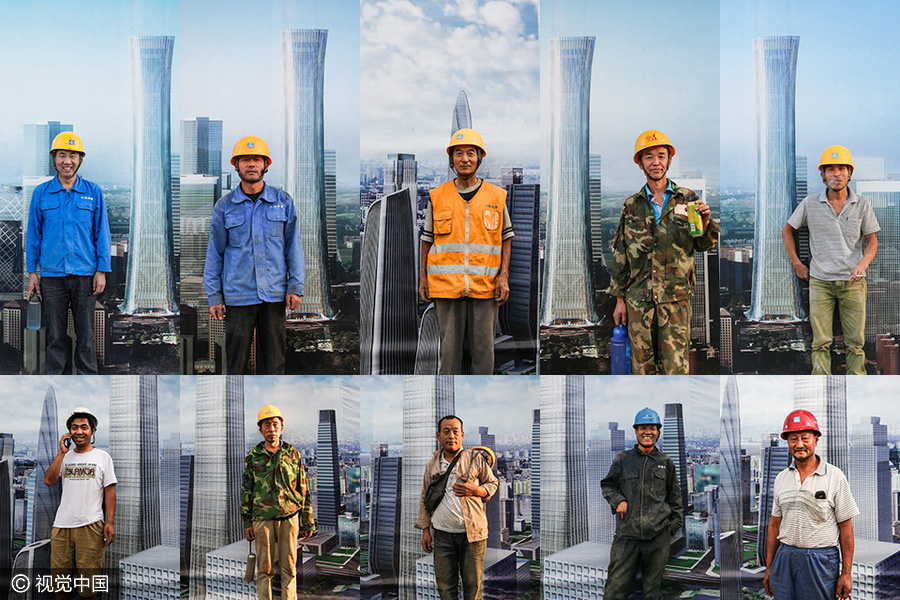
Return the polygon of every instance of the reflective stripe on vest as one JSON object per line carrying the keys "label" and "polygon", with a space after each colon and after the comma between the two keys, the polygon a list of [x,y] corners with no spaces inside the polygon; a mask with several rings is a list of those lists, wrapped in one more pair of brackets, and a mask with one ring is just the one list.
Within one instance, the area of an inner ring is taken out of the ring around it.
{"label": "reflective stripe on vest", "polygon": [[426,269],[430,294],[436,298],[452,298],[467,297],[487,299],[495,297],[495,277],[500,273],[502,241],[502,230],[506,199],[506,190],[483,181],[476,195],[467,202],[460,196],[452,180],[430,191],[434,226],[434,242],[428,255]]}

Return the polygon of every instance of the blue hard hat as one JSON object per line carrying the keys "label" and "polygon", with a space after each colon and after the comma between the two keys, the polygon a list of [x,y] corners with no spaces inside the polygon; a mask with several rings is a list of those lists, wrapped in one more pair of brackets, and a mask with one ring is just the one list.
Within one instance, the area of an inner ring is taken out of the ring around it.
{"label": "blue hard hat", "polygon": [[648,407],[645,407],[636,414],[633,426],[635,428],[640,425],[656,425],[661,428],[662,424],[658,413]]}

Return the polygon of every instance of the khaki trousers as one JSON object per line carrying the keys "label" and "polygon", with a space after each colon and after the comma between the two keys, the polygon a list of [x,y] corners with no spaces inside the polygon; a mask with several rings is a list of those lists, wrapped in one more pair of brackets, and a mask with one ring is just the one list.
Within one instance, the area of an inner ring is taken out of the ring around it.
{"label": "khaki trousers", "polygon": [[271,584],[274,577],[274,560],[276,551],[281,575],[281,600],[296,600],[296,568],[299,528],[299,513],[287,519],[258,521],[252,523],[255,539],[258,571],[257,576],[257,587],[260,600],[272,600]]}
{"label": "khaki trousers", "polygon": [[865,279],[855,283],[847,281],[827,281],[809,277],[810,303],[810,320],[813,334],[812,357],[812,375],[831,375],[831,348],[833,337],[832,323],[835,305],[839,306],[841,323],[846,351],[846,375],[866,375],[864,350],[865,334],[867,283]]}
{"label": "khaki trousers", "polygon": [[494,336],[499,314],[499,305],[495,299],[479,299],[463,297],[455,299],[433,298],[438,317],[441,341],[441,356],[440,375],[462,375],[462,360],[464,340],[468,340],[469,353],[471,357],[471,375],[492,375],[494,368]]}

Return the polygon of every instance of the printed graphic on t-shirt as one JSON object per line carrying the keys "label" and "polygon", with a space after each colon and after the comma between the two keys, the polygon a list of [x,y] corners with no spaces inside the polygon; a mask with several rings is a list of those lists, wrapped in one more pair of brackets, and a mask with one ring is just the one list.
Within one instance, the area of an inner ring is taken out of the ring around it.
{"label": "printed graphic on t-shirt", "polygon": [[97,466],[94,464],[76,463],[74,464],[65,465],[63,477],[68,480],[87,480],[94,479],[96,475]]}

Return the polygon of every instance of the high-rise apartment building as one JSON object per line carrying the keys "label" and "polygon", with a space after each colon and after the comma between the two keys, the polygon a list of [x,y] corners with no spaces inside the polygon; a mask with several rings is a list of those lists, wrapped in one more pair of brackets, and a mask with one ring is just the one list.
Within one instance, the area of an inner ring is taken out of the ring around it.
{"label": "high-rise apartment building", "polygon": [[415,215],[411,208],[410,189],[404,188],[386,195],[371,204],[365,225],[361,263],[360,306],[360,374],[411,374],[415,368],[417,337],[417,307],[418,273],[416,266],[417,250],[414,243],[416,224]]}
{"label": "high-rise apartment building", "polygon": [[35,495],[28,498],[28,509],[32,525],[31,537],[25,540],[27,544],[50,538],[52,527],[61,497],[61,486],[45,486],[44,477],[47,470],[59,451],[59,440],[61,433],[59,429],[57,402],[54,388],[50,386],[46,393],[42,407],[41,422],[38,436],[37,459],[34,472],[35,482]]}
{"label": "high-rise apartment building", "polygon": [[135,376],[110,376],[109,453],[114,463],[118,482],[116,490],[116,536],[110,545],[104,562],[105,570],[110,576],[110,589],[113,597],[117,597],[119,589],[119,562],[124,558],[161,544],[160,507],[160,475],[158,423],[157,377],[153,375]]}
{"label": "high-rise apartment building", "polygon": [[303,246],[305,261],[304,295],[294,314],[307,318],[320,319],[333,317],[327,266],[327,226],[325,193],[324,102],[324,73],[327,30],[281,30],[281,40],[284,77],[285,117],[284,190],[294,198],[297,216],[297,229]]}
{"label": "high-rise apartment building", "polygon": [[849,455],[850,469],[847,474],[852,494],[860,510],[860,514],[853,519],[854,538],[885,542],[893,542],[891,499],[891,476],[887,430],[887,426],[882,424],[880,417],[874,416],[853,427],[852,444]]}
{"label": "high-rise apartment building", "polygon": [[171,170],[170,93],[174,38],[159,36],[131,36],[129,40],[133,97],[133,144],[132,191],[127,275],[124,301],[118,308],[127,314],[177,315],[173,266],[173,247]]}
{"label": "high-rise apartment building", "polygon": [[585,441],[584,396],[584,375],[550,376],[541,378],[541,484],[540,488],[541,500],[541,558],[588,540],[586,445]]}
{"label": "high-rise apartment building", "polygon": [[413,527],[418,519],[418,506],[424,472],[428,462],[440,447],[435,437],[439,419],[455,412],[455,398],[453,376],[407,376],[404,380],[402,451],[403,455],[401,520],[400,529],[400,600],[411,600],[415,598],[416,561],[425,555],[421,545],[421,531]]}
{"label": "high-rise apartment building", "polygon": [[798,278],[787,254],[782,247],[781,231],[791,214],[796,192],[795,100],[796,72],[799,36],[753,37],[753,46],[756,74],[757,120],[757,170],[753,278],[750,309],[746,317],[752,321],[795,321],[806,317],[800,302]]}
{"label": "high-rise apartment building", "polygon": [[336,418],[335,410],[320,410],[319,415],[317,445],[317,476],[316,481],[317,503],[317,531],[329,533],[338,533],[338,515],[340,514],[341,500],[340,478]]}
{"label": "high-rise apartment building", "polygon": [[845,376],[797,376],[794,380],[794,408],[810,411],[816,418],[822,435],[817,446],[817,454],[826,461],[836,466],[846,474],[849,466],[849,450],[847,412],[846,381]]}
{"label": "high-rise apartment building", "polygon": [[206,597],[206,553],[243,539],[244,534],[240,513],[240,490],[245,452],[244,421],[244,388],[242,376],[203,376],[197,377],[193,493],[192,498],[193,508],[191,530],[191,597],[200,600]]}
{"label": "high-rise apartment building", "polygon": [[591,251],[589,167],[589,118],[591,67],[595,37],[563,37],[550,39],[550,184],[541,317],[541,325],[576,324],[592,324],[598,320],[594,302],[594,287],[590,262]]}
{"label": "high-rise apartment building", "polygon": [[[612,512],[608,503],[603,496],[600,484],[601,479],[607,475],[616,455],[625,450],[625,431],[618,429],[618,422],[607,422],[605,426],[591,432],[590,439],[590,448],[587,453],[587,467],[592,476],[588,478],[589,541],[611,544],[617,527],[617,515]],[[665,426],[662,431],[667,431]]]}

